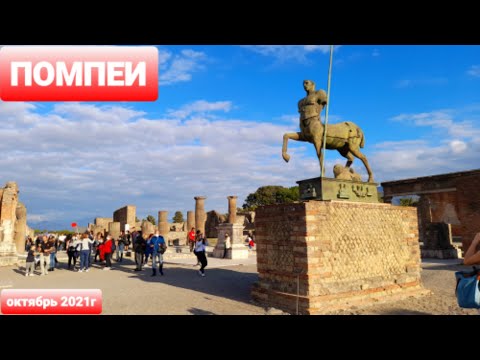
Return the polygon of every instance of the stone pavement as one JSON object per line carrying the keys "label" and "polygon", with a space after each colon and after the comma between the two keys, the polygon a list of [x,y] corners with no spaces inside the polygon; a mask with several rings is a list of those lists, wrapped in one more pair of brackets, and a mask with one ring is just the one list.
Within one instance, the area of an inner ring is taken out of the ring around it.
{"label": "stone pavement", "polygon": [[[131,314],[214,315],[248,315],[281,314],[279,310],[265,309],[251,303],[250,288],[258,278],[256,266],[256,252],[251,252],[249,258],[244,260],[223,260],[209,257],[205,278],[199,276],[195,257],[190,254],[184,254],[180,257],[169,255],[165,262],[165,276],[151,277],[151,267],[146,268],[141,272],[134,272],[133,258],[125,258],[123,263],[112,262],[114,270],[104,271],[100,265],[95,264],[88,273],[80,273],[67,270],[63,254],[59,253],[60,268],[46,276],[24,277],[24,263],[17,267],[13,266],[0,268],[0,288],[68,288],[101,289],[103,293],[103,314]],[[422,259],[422,281],[427,289],[433,290],[433,295],[401,302],[371,307],[364,310],[350,310],[338,312],[337,314],[475,314],[477,310],[461,309],[456,305],[454,293],[455,286],[453,272],[466,267],[457,265],[461,260],[446,260]]]}
{"label": "stone pavement", "polygon": [[195,257],[172,258],[165,261],[164,270],[165,276],[152,276],[151,266],[138,273],[132,270],[136,267],[132,258],[124,258],[123,263],[113,262],[113,271],[104,271],[101,266],[94,263],[93,268],[87,273],[74,272],[67,269],[61,252],[58,257],[60,262],[59,268],[45,276],[24,277],[24,265],[4,267],[0,268],[0,288],[47,288],[57,289],[68,288],[101,289],[103,294],[103,314],[167,314],[186,315],[190,314],[249,315],[266,314],[266,309],[253,305],[250,299],[250,288],[258,277],[256,269],[256,253],[252,252],[247,260],[233,260],[209,258],[205,277],[199,276]]}

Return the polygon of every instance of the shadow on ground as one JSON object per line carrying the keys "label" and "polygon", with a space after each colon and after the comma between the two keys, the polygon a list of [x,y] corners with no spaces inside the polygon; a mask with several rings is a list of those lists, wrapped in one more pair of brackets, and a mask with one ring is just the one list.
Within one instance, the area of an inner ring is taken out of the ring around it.
{"label": "shadow on ground", "polygon": [[[245,266],[245,272],[241,272],[242,265],[232,265],[236,270],[231,270],[225,267],[209,269],[208,266],[205,270],[206,277],[199,276],[199,266],[183,265],[164,265],[164,276],[159,275],[157,270],[157,276],[152,276],[152,269],[151,265],[138,272],[134,271],[135,267],[135,262],[130,258],[123,258],[122,262],[112,261],[112,267],[111,274],[122,272],[128,275],[126,282],[130,279],[135,279],[150,283],[159,283],[175,287],[187,289],[194,291],[250,304],[251,300],[250,293],[252,285],[258,280],[258,274],[255,265],[251,265]],[[65,262],[60,262],[53,273],[49,272],[48,277],[51,279],[58,275],[68,274],[74,280],[76,276],[82,276],[77,271],[69,270]],[[104,269],[104,263],[94,262],[91,266],[89,273],[84,274],[94,280],[96,275]],[[25,265],[22,265],[12,270],[24,277],[25,271]],[[40,268],[34,273],[40,276]],[[197,311],[197,313],[202,310],[192,308],[191,311]],[[105,277],[98,281],[105,282]],[[97,287],[101,288],[102,284],[100,282]]]}

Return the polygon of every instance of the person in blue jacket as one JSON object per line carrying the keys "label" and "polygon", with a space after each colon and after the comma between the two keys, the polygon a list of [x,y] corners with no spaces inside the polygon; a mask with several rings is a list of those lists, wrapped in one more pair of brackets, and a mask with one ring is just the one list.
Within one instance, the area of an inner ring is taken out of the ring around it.
{"label": "person in blue jacket", "polygon": [[166,243],[164,237],[158,234],[158,231],[150,240],[149,246],[153,257],[152,262],[152,276],[156,276],[157,264],[157,259],[159,264],[158,270],[159,268],[159,272],[162,276],[164,275],[163,270],[163,254],[166,249]]}

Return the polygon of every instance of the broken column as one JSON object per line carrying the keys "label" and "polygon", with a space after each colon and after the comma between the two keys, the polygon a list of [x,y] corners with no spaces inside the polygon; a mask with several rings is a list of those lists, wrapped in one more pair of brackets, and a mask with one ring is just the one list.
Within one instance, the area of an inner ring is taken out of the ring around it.
{"label": "broken column", "polygon": [[169,243],[168,237],[170,229],[168,221],[168,211],[159,211],[158,214],[158,230],[159,234],[163,236],[168,245],[171,246],[170,241]]}
{"label": "broken column", "polygon": [[228,208],[229,212],[228,219],[228,223],[234,224],[236,219],[237,208],[236,203],[238,196],[228,196]]}
{"label": "broken column", "polygon": [[26,208],[22,202],[18,202],[16,209],[15,235],[15,242],[17,254],[24,254],[25,250],[26,231],[27,225],[26,216],[27,218],[27,212]]}
{"label": "broken column", "polygon": [[185,231],[190,232],[190,230],[193,228],[191,227],[195,227],[195,212],[193,211],[187,211],[187,226],[185,230]]}
{"label": "broken column", "polygon": [[16,218],[16,210],[18,202],[18,188],[16,182],[7,182],[6,186],[2,189],[0,189],[0,196],[1,200],[0,205],[0,266],[12,265],[17,263],[18,258],[14,238],[14,229]]}
{"label": "broken column", "polygon": [[196,200],[195,207],[195,226],[196,230],[200,230],[201,233],[205,234],[205,228],[206,216],[204,206],[204,202],[206,198],[206,197],[202,196],[198,196],[193,198]]}

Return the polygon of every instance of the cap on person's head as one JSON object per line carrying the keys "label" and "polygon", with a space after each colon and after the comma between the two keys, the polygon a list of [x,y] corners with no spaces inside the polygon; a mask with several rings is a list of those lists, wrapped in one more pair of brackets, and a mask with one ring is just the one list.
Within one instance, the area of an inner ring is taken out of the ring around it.
{"label": "cap on person's head", "polygon": [[112,239],[112,236],[111,235],[107,235],[107,239]]}

